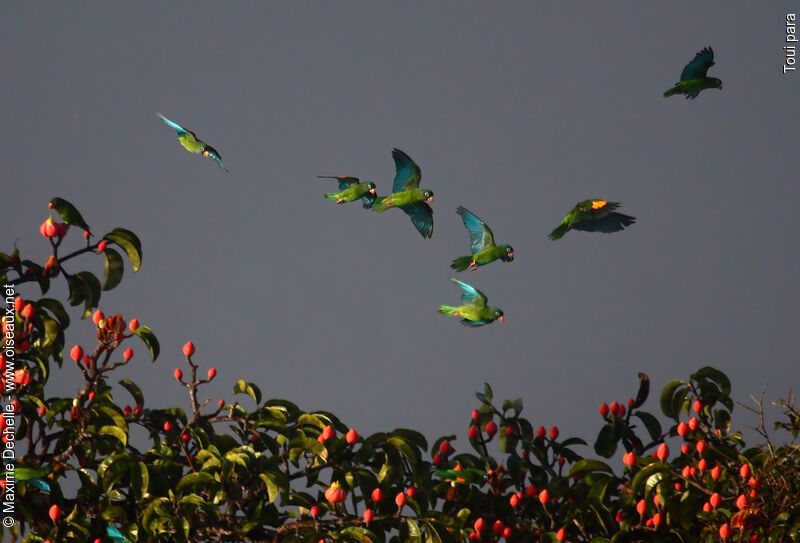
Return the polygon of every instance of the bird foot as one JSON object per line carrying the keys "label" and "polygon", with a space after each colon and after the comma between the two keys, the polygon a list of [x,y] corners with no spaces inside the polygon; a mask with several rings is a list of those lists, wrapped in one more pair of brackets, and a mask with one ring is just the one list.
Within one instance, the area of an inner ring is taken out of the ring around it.
{"label": "bird foot", "polygon": [[391,208],[395,206],[394,205],[392,202],[388,202],[385,204],[387,208]]}
{"label": "bird foot", "polygon": [[469,272],[470,271],[474,271],[478,269],[478,265],[474,262],[471,262],[468,267]]}
{"label": "bird foot", "polygon": [[341,204],[345,203],[343,199],[338,199],[336,202],[337,205],[343,205]]}

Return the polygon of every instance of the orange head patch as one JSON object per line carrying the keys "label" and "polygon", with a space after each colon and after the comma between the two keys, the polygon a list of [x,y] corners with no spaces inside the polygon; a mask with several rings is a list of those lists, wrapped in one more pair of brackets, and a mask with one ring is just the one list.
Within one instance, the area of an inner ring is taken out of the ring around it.
{"label": "orange head patch", "polygon": [[608,202],[604,200],[594,200],[592,203],[592,209],[599,209],[605,206]]}

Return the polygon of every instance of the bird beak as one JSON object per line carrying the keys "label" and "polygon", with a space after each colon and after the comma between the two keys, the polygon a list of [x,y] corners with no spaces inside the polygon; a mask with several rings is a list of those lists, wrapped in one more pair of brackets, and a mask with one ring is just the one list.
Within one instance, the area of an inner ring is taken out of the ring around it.
{"label": "bird beak", "polygon": [[376,195],[376,190],[374,189],[370,189],[369,191],[371,194]]}
{"label": "bird beak", "polygon": [[497,320],[502,323],[504,322],[504,316],[499,316]]}
{"label": "bird beak", "polygon": [[203,156],[208,157],[209,157],[209,153],[208,151],[204,151],[203,154]]}
{"label": "bird beak", "polygon": [[429,202],[433,202],[434,200],[433,196],[431,196],[426,200]]}
{"label": "bird beak", "polygon": [[508,255],[511,260],[513,260],[514,256],[514,253],[512,252],[511,251]]}

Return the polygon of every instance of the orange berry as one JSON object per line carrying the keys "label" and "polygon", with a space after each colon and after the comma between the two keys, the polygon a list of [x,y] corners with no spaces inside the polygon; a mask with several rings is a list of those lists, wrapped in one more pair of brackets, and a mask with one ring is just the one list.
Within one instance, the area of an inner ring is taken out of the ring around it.
{"label": "orange berry", "polygon": [[366,509],[363,514],[363,519],[365,523],[369,523],[373,520],[374,516],[374,512],[370,509]]}
{"label": "orange berry", "polygon": [[406,494],[405,493],[401,491],[395,497],[395,502],[398,507],[402,507],[406,504],[407,500]]}
{"label": "orange berry", "polygon": [[637,512],[641,515],[644,515],[646,511],[646,503],[644,499],[642,499],[637,503],[636,508]]}
{"label": "orange berry", "polygon": [[170,421],[166,421],[163,425],[163,429],[166,433],[167,432],[171,431],[172,427],[172,425]]}
{"label": "orange berry", "polygon": [[104,320],[105,318],[103,311],[98,309],[94,312],[92,316],[92,320],[95,325],[98,325],[100,321]]}
{"label": "orange berry", "polygon": [[549,436],[551,440],[555,440],[559,435],[559,430],[557,426],[552,426],[549,432]]}
{"label": "orange berry", "polygon": [[503,531],[505,527],[502,521],[498,519],[494,523],[492,527],[492,530],[494,534],[498,536],[502,535]]}
{"label": "orange berry", "polygon": [[509,502],[512,507],[516,507],[519,503],[520,499],[518,498],[517,494],[512,494],[509,499]]}
{"label": "orange berry", "polygon": [[694,400],[696,401],[693,404],[693,409],[696,413],[700,413],[701,412],[703,407],[702,403],[698,400]]}
{"label": "orange berry", "polygon": [[78,361],[83,357],[84,352],[81,346],[77,345],[75,345],[71,350],[70,352],[70,356],[73,360],[77,362]]}
{"label": "orange berry", "polygon": [[474,441],[479,439],[480,437],[480,431],[478,427],[474,425],[470,425],[467,434],[469,439]]}
{"label": "orange berry", "polygon": [[721,497],[718,493],[714,493],[710,496],[709,500],[709,504],[713,507],[715,508],[718,507],[721,503]]}
{"label": "orange berry", "polygon": [[217,371],[215,368],[211,367],[207,372],[207,376],[209,380],[213,380],[216,375]]}
{"label": "orange berry", "polygon": [[195,352],[195,347],[192,341],[185,343],[183,347],[183,354],[186,356],[192,356]]}
{"label": "orange berry", "polygon": [[712,468],[710,472],[712,479],[716,480],[720,478],[721,473],[721,469],[719,465],[718,464],[713,468]]}
{"label": "orange berry", "polygon": [[337,482],[333,482],[330,487],[326,490],[324,495],[327,501],[333,504],[341,502],[345,500],[347,496],[347,491],[341,487],[341,484]]}
{"label": "orange berry", "polygon": [[56,503],[49,508],[48,515],[50,519],[54,522],[56,522],[61,516],[61,512],[60,508]]}
{"label": "orange berry", "polygon": [[636,456],[634,452],[630,451],[623,455],[623,462],[626,466],[631,467],[635,465],[637,460]]}
{"label": "orange berry", "polygon": [[610,411],[609,407],[606,403],[602,403],[604,404],[601,404],[598,410],[601,415],[603,418],[607,417]]}
{"label": "orange berry", "polygon": [[475,520],[473,526],[474,530],[478,533],[482,533],[486,528],[486,523],[482,517],[479,517],[479,518]]}
{"label": "orange berry", "polygon": [[538,437],[542,438],[545,437],[547,431],[546,430],[543,426],[539,426],[536,432],[537,436]]}
{"label": "orange berry", "polygon": [[680,422],[677,426],[676,430],[678,435],[682,437],[683,437],[688,434],[689,429],[688,425],[684,422]]}
{"label": "orange berry", "polygon": [[728,523],[724,523],[719,529],[719,534],[722,539],[728,539],[731,535],[731,528],[729,524]]}
{"label": "orange berry", "polygon": [[705,451],[707,447],[706,443],[702,440],[701,440],[697,442],[696,446],[696,450],[701,454]]}
{"label": "orange berry", "polygon": [[316,505],[309,507],[309,512],[310,516],[315,517],[317,517],[319,513],[319,507]]}
{"label": "orange berry", "polygon": [[750,468],[748,464],[742,464],[739,471],[740,475],[743,479],[745,479],[749,478],[750,474]]}
{"label": "orange berry", "polygon": [[544,505],[549,501],[549,493],[547,489],[543,489],[539,494],[538,497],[540,502]]}
{"label": "orange berry", "polygon": [[182,370],[180,368],[176,368],[173,374],[176,380],[180,380],[182,378],[183,374]]}
{"label": "orange berry", "polygon": [[33,305],[29,303],[28,303],[24,305],[24,306],[21,313],[24,318],[26,319],[30,319],[35,313],[35,309]]}
{"label": "orange berry", "polygon": [[669,454],[669,449],[666,443],[661,443],[658,448],[656,452],[657,457],[660,461],[664,461],[668,458]]}
{"label": "orange berry", "polygon": [[16,297],[14,301],[14,307],[15,311],[20,312],[25,306],[25,302],[23,298],[19,297]]}
{"label": "orange berry", "polygon": [[371,498],[374,503],[378,503],[383,500],[383,495],[381,489],[379,488],[375,488],[372,492],[371,494]]}
{"label": "orange berry", "polygon": [[652,516],[653,525],[657,527],[658,526],[662,523],[662,518],[661,513],[657,513]]}
{"label": "orange berry", "polygon": [[138,319],[134,318],[133,320],[132,318],[128,325],[129,329],[131,332],[135,332],[138,328],[139,327],[139,323]]}
{"label": "orange berry", "polygon": [[712,507],[709,502],[705,502],[702,507],[703,512],[705,512],[707,513],[712,511]]}
{"label": "orange berry", "polygon": [[126,362],[127,361],[131,359],[133,355],[133,349],[129,347],[124,350],[123,354],[123,358]]}
{"label": "orange berry", "polygon": [[497,433],[498,428],[497,424],[492,420],[491,420],[485,425],[485,430],[490,439],[492,437]]}
{"label": "orange berry", "polygon": [[707,462],[705,459],[701,459],[698,463],[698,465],[697,467],[699,471],[703,471],[705,470],[707,466]]}
{"label": "orange berry", "polygon": [[741,509],[745,509],[749,505],[749,501],[746,495],[742,494],[740,494],[737,498],[736,502],[736,506],[741,510]]}
{"label": "orange berry", "polygon": [[565,529],[562,526],[556,533],[556,538],[558,541],[562,541],[565,539],[566,535]]}
{"label": "orange berry", "polygon": [[352,429],[349,429],[345,436],[345,439],[347,443],[352,445],[353,444],[357,442],[359,438],[359,436],[356,430],[351,428]]}

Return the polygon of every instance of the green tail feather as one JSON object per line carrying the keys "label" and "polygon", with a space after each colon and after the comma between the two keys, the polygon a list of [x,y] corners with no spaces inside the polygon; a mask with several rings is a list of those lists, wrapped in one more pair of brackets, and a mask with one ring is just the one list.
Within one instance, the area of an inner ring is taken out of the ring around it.
{"label": "green tail feather", "polygon": [[677,85],[673,87],[664,92],[663,96],[665,97],[669,97],[676,94],[680,93],[680,89]]}
{"label": "green tail feather", "polygon": [[562,238],[569,229],[569,225],[562,223],[548,235],[548,238],[554,241]]}
{"label": "green tail feather", "polygon": [[462,256],[454,259],[450,267],[455,270],[459,272],[466,270],[469,266],[473,259],[469,256]]}
{"label": "green tail feather", "polygon": [[445,305],[441,305],[438,309],[438,312],[445,315],[453,315],[457,310],[457,308],[455,307]]}
{"label": "green tail feather", "polygon": [[337,200],[338,199],[338,195],[335,193],[327,193],[323,196],[327,199]]}

